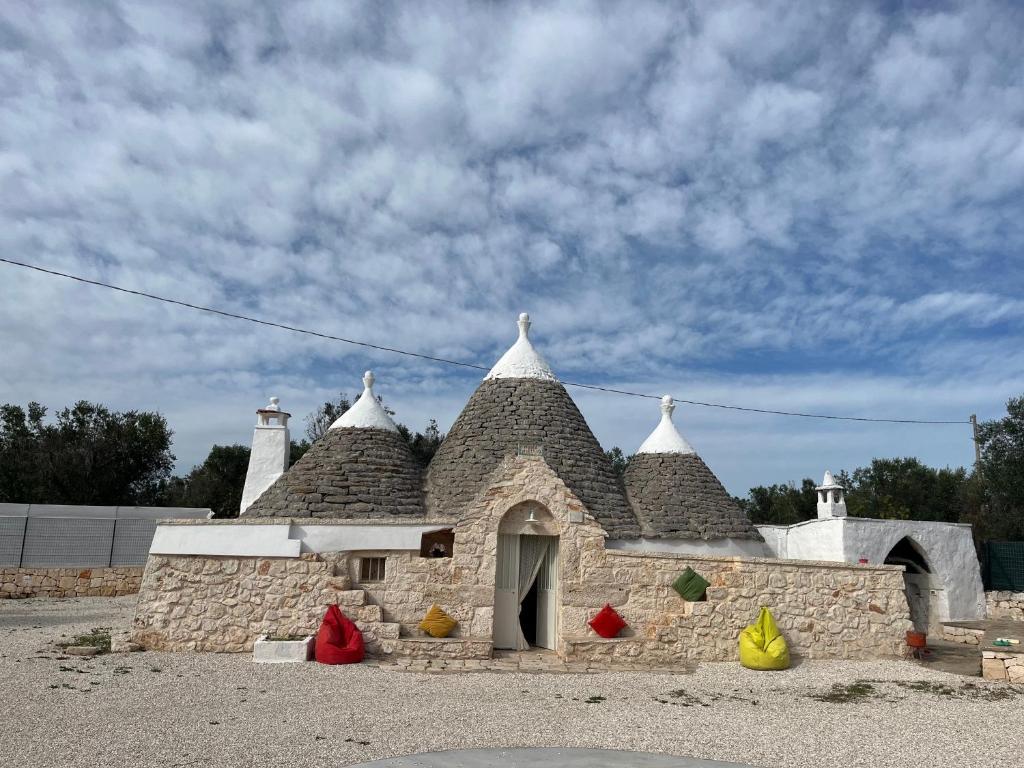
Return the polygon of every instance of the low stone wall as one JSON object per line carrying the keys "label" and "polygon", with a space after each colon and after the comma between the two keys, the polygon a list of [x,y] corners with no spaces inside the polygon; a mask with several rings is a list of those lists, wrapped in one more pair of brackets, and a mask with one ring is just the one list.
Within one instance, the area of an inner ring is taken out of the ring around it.
{"label": "low stone wall", "polygon": [[1024,621],[1024,592],[996,591],[985,592],[986,598],[986,604],[988,619],[1008,619]]}
{"label": "low stone wall", "polygon": [[232,652],[250,651],[259,635],[305,635],[317,632],[328,604],[337,604],[362,629],[368,652],[374,655],[391,654],[399,635],[399,624],[384,622],[381,606],[368,603],[365,590],[352,589],[344,558],[323,558],[309,553],[298,558],[275,558],[192,556],[150,556],[144,574],[131,638],[145,648],[156,650],[186,650]]}
{"label": "low stone wall", "polygon": [[942,626],[942,639],[948,642],[969,645],[980,645],[985,634],[984,629],[946,624]]}
{"label": "low stone wall", "polygon": [[983,650],[982,655],[982,669],[983,679],[1005,681],[1012,683],[1024,683],[1024,653],[1016,653],[1003,651]]}
{"label": "low stone wall", "polygon": [[[564,587],[561,620],[567,660],[607,661],[636,659],[667,664],[684,659],[711,660],[736,660],[738,632],[754,621],[761,606],[770,608],[794,655],[812,658],[866,659],[901,655],[905,645],[905,633],[910,627],[900,568],[855,566],[845,564],[630,553],[606,551],[583,557],[580,582]],[[629,624],[628,637],[609,642],[598,639],[585,624],[605,602],[610,602]],[[670,585],[688,565],[711,582],[706,602],[686,603]]]}
{"label": "low stone wall", "polygon": [[84,568],[0,568],[0,598],[55,597],[111,596],[117,596],[138,593],[143,572],[142,566],[128,567]]}

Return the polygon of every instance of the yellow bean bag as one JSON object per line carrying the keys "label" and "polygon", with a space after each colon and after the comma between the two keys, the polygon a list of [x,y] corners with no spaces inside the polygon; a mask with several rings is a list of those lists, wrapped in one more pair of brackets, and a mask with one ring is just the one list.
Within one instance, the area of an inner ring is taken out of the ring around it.
{"label": "yellow bean bag", "polygon": [[762,607],[757,622],[746,627],[739,635],[739,654],[741,663],[744,667],[756,670],[784,670],[790,666],[790,657],[787,644],[780,632],[770,612],[766,607]]}

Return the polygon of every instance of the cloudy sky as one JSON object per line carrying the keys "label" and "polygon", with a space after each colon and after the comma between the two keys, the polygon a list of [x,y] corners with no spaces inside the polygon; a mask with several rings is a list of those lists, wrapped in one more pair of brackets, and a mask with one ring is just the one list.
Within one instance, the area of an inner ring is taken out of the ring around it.
{"label": "cloudy sky", "polygon": [[[764,408],[900,418],[997,418],[1008,397],[1024,393],[1024,124],[1024,11],[1010,3],[621,3],[255,3],[247,0],[221,4],[4,2],[0,12],[0,255],[149,292],[347,337],[488,365],[515,339],[517,313],[531,312],[535,341],[563,379]],[[368,366],[401,421],[420,429],[431,416],[448,427],[480,379],[474,373],[171,307],[0,264],[0,401],[62,406],[80,398],[167,415],[182,470],[203,459],[212,443],[249,442],[255,409],[273,393],[299,418],[338,390],[354,391]],[[967,426],[900,426],[793,419],[682,406],[675,415],[682,430],[732,491],[865,464],[874,456],[916,455],[939,466],[968,464],[974,455]],[[602,444],[634,451],[658,419],[654,401],[571,390]]]}

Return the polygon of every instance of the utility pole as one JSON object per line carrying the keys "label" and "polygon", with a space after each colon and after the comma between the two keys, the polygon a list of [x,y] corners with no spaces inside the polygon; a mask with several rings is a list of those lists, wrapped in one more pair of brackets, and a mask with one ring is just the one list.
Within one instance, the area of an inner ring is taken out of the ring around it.
{"label": "utility pole", "polygon": [[970,417],[970,421],[972,426],[973,437],[975,449],[975,462],[976,470],[980,472],[980,463],[981,457],[980,444],[978,434],[978,424],[976,414],[972,414]]}

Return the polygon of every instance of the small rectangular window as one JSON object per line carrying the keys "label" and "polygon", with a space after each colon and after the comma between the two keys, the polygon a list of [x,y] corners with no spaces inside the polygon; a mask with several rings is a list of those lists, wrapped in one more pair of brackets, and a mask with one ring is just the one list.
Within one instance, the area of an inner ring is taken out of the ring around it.
{"label": "small rectangular window", "polygon": [[386,557],[367,557],[360,560],[360,582],[379,582],[385,580],[385,575]]}

